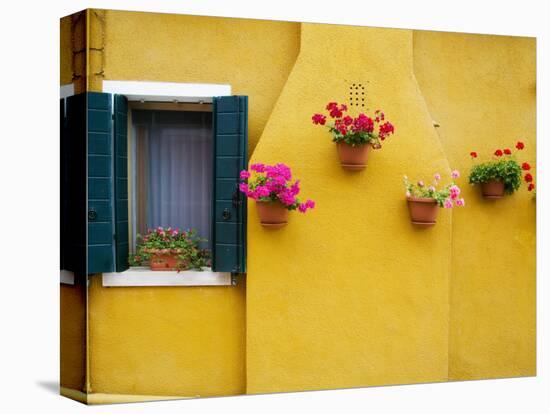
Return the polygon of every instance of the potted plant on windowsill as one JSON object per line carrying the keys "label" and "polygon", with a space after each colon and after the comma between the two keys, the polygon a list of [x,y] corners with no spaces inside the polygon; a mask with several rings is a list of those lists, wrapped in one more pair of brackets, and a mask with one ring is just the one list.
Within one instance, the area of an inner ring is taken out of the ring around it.
{"label": "potted plant on windowsill", "polygon": [[[495,150],[492,160],[474,166],[470,173],[469,180],[470,184],[480,184],[483,197],[490,199],[496,199],[501,198],[506,194],[511,195],[520,188],[523,172],[525,172],[523,178],[527,185],[528,191],[533,191],[535,187],[532,174],[530,173],[531,167],[529,163],[524,162],[520,165],[513,154],[511,149],[506,148]],[[515,146],[517,151],[522,151],[525,147],[524,142],[518,141]],[[476,159],[479,155],[473,150],[470,154],[472,159]]]}
{"label": "potted plant on windowsill", "polygon": [[301,203],[297,197],[300,191],[299,180],[291,184],[292,176],[291,170],[287,165],[280,163],[273,165],[266,165],[259,163],[255,163],[250,166],[250,170],[245,170],[241,171],[240,176],[241,182],[238,189],[249,198],[255,200],[258,214],[260,219],[261,225],[265,227],[278,228],[286,225],[288,218],[288,212],[294,210],[304,213],[309,209],[314,208],[315,204],[311,199]]}
{"label": "potted plant on windowsill", "polygon": [[441,174],[435,173],[433,181],[430,185],[426,185],[422,180],[415,183],[411,183],[407,176],[404,176],[404,183],[406,190],[406,197],[412,224],[426,226],[432,226],[436,224],[436,220],[438,213],[440,207],[448,208],[459,207],[463,207],[465,203],[464,199],[459,197],[461,190],[453,180],[460,176],[458,171],[454,170],[451,175],[452,179],[451,183],[441,187]]}
{"label": "potted plant on windowsill", "polygon": [[394,127],[389,121],[385,121],[385,114],[380,110],[375,110],[374,117],[370,117],[363,113],[361,113],[355,118],[349,115],[344,115],[348,107],[344,104],[339,105],[335,102],[329,102],[326,107],[329,112],[329,116],[334,119],[334,122],[327,125],[327,118],[324,114],[317,113],[312,116],[312,120],[315,125],[326,125],[332,135],[332,139],[335,143],[342,168],[348,170],[361,170],[365,168],[370,148],[381,149],[381,142],[385,140],[389,135],[394,133]]}
{"label": "potted plant on windowsill", "polygon": [[156,229],[149,229],[146,235],[137,234],[137,240],[136,253],[129,256],[129,262],[131,266],[140,266],[148,263],[152,271],[162,271],[175,270],[180,271],[193,269],[201,271],[205,267],[210,266],[209,250],[199,248],[199,243],[207,240],[197,236],[195,230],[181,231],[177,229],[159,227]]}

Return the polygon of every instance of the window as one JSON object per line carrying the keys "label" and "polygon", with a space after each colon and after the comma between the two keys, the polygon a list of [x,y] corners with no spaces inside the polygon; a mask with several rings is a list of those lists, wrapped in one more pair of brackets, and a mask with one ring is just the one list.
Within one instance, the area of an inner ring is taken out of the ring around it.
{"label": "window", "polygon": [[131,250],[134,248],[137,234],[145,234],[148,228],[165,227],[179,228],[183,230],[195,229],[199,236],[208,240],[202,247],[211,249],[212,176],[213,172],[212,118],[211,105],[203,104],[182,104],[179,110],[171,110],[175,105],[156,105],[154,109],[141,109],[144,105],[132,105],[131,119],[132,123],[130,142],[130,164],[133,189],[131,196]]}
{"label": "window", "polygon": [[[135,234],[158,225],[197,229],[201,235],[209,239],[207,246],[212,250],[212,271],[241,273],[246,271],[246,199],[238,192],[239,172],[247,166],[247,132],[248,100],[246,96],[223,96],[206,98],[202,95],[194,94],[194,102],[207,101],[213,104],[192,105],[168,103],[168,95],[150,94],[158,85],[143,85],[139,82],[119,83],[114,93],[88,92],[63,98],[60,103],[61,153],[61,269],[80,274],[92,274],[122,272],[128,269],[128,254],[135,244]],[[173,107],[160,109],[152,104],[134,108],[136,100],[143,100],[143,91]],[[140,94],[132,95],[135,84],[142,87]],[[195,92],[200,85],[180,87]],[[165,90],[177,90],[178,84],[169,84]],[[130,109],[127,95],[133,98]]]}

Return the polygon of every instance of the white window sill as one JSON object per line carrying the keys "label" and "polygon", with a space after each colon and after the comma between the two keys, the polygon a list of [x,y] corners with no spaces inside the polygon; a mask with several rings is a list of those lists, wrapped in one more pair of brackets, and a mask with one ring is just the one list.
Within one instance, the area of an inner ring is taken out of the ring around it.
{"label": "white window sill", "polygon": [[116,273],[104,273],[102,277],[102,285],[105,287],[128,287],[151,286],[232,286],[232,280],[231,273],[213,272],[211,270],[197,271],[184,271],[180,272],[174,271],[152,271],[147,267],[132,267],[124,272]]}

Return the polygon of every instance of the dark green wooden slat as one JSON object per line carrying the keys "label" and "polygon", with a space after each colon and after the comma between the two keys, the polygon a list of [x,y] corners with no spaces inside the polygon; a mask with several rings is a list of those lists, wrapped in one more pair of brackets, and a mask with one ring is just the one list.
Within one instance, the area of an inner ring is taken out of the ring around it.
{"label": "dark green wooden slat", "polygon": [[110,94],[93,92],[88,92],[87,97],[87,145],[88,153],[87,157],[88,167],[88,225],[87,246],[88,258],[87,262],[89,274],[109,272],[114,271],[114,245],[113,236],[114,230],[113,213],[113,158],[112,149],[113,145],[112,134],[112,98]]}
{"label": "dark green wooden slat", "polygon": [[231,178],[235,183],[235,177],[238,177],[242,167],[243,162],[241,157],[216,156],[216,164],[217,178]]}
{"label": "dark green wooden slat", "polygon": [[112,155],[112,150],[111,146],[112,142],[112,138],[110,134],[106,133],[98,132],[88,132],[88,155]]}
{"label": "dark green wooden slat", "polygon": [[127,171],[128,167],[127,150],[128,144],[127,137],[128,133],[127,129],[128,119],[128,105],[126,97],[122,95],[114,95],[114,111],[115,163],[115,227],[116,241],[115,245],[116,257],[116,271],[121,272],[128,269],[129,240],[128,233],[128,175]]}
{"label": "dark green wooden slat", "polygon": [[247,166],[247,96],[229,96],[215,98],[213,102],[214,148],[214,163],[212,220],[213,270],[227,272],[246,272],[246,201],[238,191],[239,172]]}

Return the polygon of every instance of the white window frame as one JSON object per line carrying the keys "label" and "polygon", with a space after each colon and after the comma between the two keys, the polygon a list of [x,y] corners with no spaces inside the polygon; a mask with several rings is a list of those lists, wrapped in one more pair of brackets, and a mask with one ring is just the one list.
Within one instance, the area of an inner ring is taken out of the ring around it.
{"label": "white window frame", "polygon": [[[212,103],[214,96],[230,96],[232,92],[230,84],[181,83],[141,81],[130,81],[104,80],[102,92],[107,93],[124,95],[129,101],[150,102]],[[202,271],[152,271],[148,268],[142,267],[132,267],[123,272],[102,273],[102,285],[106,287],[155,286],[226,286],[235,285],[236,280],[230,273],[222,272],[214,272],[206,268]],[[63,98],[74,94],[74,87],[65,84],[61,89],[60,93]]]}

